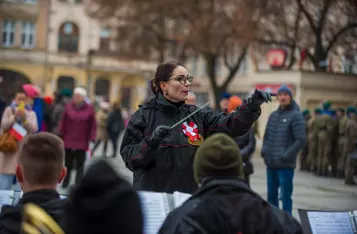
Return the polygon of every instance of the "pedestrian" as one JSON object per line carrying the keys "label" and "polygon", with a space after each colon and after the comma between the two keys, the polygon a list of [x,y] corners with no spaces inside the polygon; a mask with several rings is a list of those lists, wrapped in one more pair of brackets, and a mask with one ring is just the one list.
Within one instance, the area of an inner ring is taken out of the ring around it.
{"label": "pedestrian", "polygon": [[83,175],[84,165],[86,157],[86,151],[88,150],[90,142],[95,140],[96,134],[96,124],[95,113],[93,107],[85,101],[87,94],[86,90],[81,87],[77,87],[74,91],[73,100],[69,103],[67,105],[61,119],[59,126],[59,134],[63,139],[65,147],[65,164],[68,170],[68,173],[62,185],[64,189],[68,187],[70,180],[71,170],[76,169],[76,184],[79,182]]}
{"label": "pedestrian", "polygon": [[96,141],[91,151],[92,155],[93,155],[100,144],[103,143],[103,147],[102,156],[106,157],[108,138],[108,130],[107,132],[108,120],[109,110],[110,106],[108,102],[102,101],[100,103],[100,108],[96,115],[97,127]]}
{"label": "pedestrian", "polygon": [[300,225],[293,217],[273,206],[272,206],[247,186],[244,180],[241,155],[235,141],[225,134],[219,133],[207,138],[196,152],[194,159],[194,173],[196,182],[199,184],[199,189],[181,206],[170,213],[167,217],[158,234],[174,234],[215,233],[234,234],[245,233],[264,234],[268,233],[291,234],[301,234],[302,232]]}
{"label": "pedestrian", "polygon": [[271,114],[268,120],[263,140],[263,145],[261,153],[267,167],[267,176],[268,198],[269,203],[279,207],[278,198],[278,192],[280,187],[282,201],[284,210],[291,214],[292,212],[292,200],[293,184],[294,170],[296,166],[297,155],[300,150],[302,150],[306,143],[305,123],[299,107],[293,99],[292,92],[286,85],[283,85],[278,89],[277,96],[279,103],[278,109]]}
{"label": "pedestrian", "polygon": [[[305,146],[300,155],[300,170],[303,171],[308,171],[308,163],[307,165],[308,152],[309,142],[307,142]],[[302,113],[303,116],[305,121],[305,129],[307,135],[308,133],[308,123],[311,118],[311,117],[310,113],[308,109],[305,109]]]}
{"label": "pedestrian", "polygon": [[317,148],[318,134],[318,129],[316,123],[316,118],[323,113],[321,108],[315,108],[314,113],[314,118],[310,118],[308,122],[308,142],[309,146],[308,149],[308,154],[307,165],[308,171],[312,170],[315,174],[317,171],[317,152],[318,146]]}
{"label": "pedestrian", "polygon": [[195,151],[203,141],[203,139],[216,132],[225,132],[235,137],[246,134],[261,113],[260,105],[271,100],[270,94],[258,90],[239,108],[234,112],[228,115],[217,114],[207,109],[200,111],[174,128],[170,127],[198,109],[196,106],[184,104],[193,81],[193,78],[183,66],[176,62],[167,62],[159,65],[152,83],[152,90],[155,96],[137,110],[131,118],[125,132],[121,146],[121,154],[126,165],[134,173],[133,186],[138,190],[142,190],[171,193],[177,191],[188,193],[192,193],[197,189],[197,185],[194,181],[192,165]]}
{"label": "pedestrian", "polygon": [[[2,118],[1,123],[1,133],[7,132],[9,130],[15,125],[13,124],[18,124],[27,131],[27,135],[35,132],[38,130],[37,123],[36,115],[31,106],[24,104],[28,102],[28,98],[23,88],[21,90],[17,92],[15,97],[11,105],[5,108]],[[14,152],[0,152],[0,190],[12,190],[12,185],[16,178],[15,174],[16,170],[16,165],[18,160],[18,156],[20,141],[17,144],[17,150]]]}
{"label": "pedestrian", "polygon": [[338,131],[339,136],[338,137],[338,157],[337,176],[339,178],[344,178],[345,167],[346,157],[345,151],[346,137],[345,131],[346,129],[346,125],[348,118],[346,114],[345,113],[345,109],[343,108],[339,108],[337,112],[337,116],[339,120]]}
{"label": "pedestrian", "polygon": [[345,129],[346,136],[345,151],[346,156],[345,173],[345,184],[348,185],[356,185],[356,183],[354,180],[355,169],[357,166],[354,160],[348,155],[354,151],[357,145],[357,111],[355,107],[351,106],[346,109],[348,118]]}
{"label": "pedestrian", "polygon": [[331,167],[331,171],[330,176],[335,177],[337,176],[338,160],[339,156],[338,155],[339,152],[338,147],[339,127],[339,120],[337,117],[337,111],[333,109],[331,110],[331,114],[333,121],[333,132],[331,135],[331,150],[329,164]]}
{"label": "pedestrian", "polygon": [[219,103],[219,107],[216,108],[216,112],[217,114],[222,113],[227,113],[229,100],[231,96],[229,93],[225,92],[223,94],[222,92],[221,98]]}
{"label": "pedestrian", "polygon": [[[242,156],[243,164],[244,178],[247,184],[250,186],[250,180],[249,178],[251,174],[253,174],[254,170],[253,165],[251,161],[251,158],[255,150],[256,144],[256,142],[254,128],[253,126],[246,134],[242,136],[236,137],[234,139],[238,146],[240,150],[241,158]],[[235,111],[235,109],[243,104],[241,99],[240,98],[236,96],[232,96],[229,100],[228,107],[228,113],[231,113]]]}
{"label": "pedestrian", "polygon": [[124,128],[124,122],[122,116],[120,107],[119,102],[115,102],[112,107],[112,110],[108,117],[107,131],[113,146],[113,158],[116,157],[118,145],[118,139],[120,135]]}
{"label": "pedestrian", "polygon": [[322,176],[327,176],[329,172],[328,168],[332,152],[332,143],[334,128],[335,125],[329,109],[331,105],[329,101],[323,103],[323,107],[322,114],[316,118],[316,123],[318,131],[317,137],[318,135],[317,148],[318,146],[317,155],[317,175]]}
{"label": "pedestrian", "polygon": [[63,89],[56,95],[52,112],[51,116],[52,128],[51,132],[58,134],[58,127],[62,116],[65,110],[66,106],[71,99],[72,95],[72,91],[68,89]]}

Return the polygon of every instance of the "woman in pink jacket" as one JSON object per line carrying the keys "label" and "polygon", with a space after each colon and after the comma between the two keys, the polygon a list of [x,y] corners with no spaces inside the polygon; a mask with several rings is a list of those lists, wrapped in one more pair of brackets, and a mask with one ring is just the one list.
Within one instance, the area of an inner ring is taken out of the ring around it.
{"label": "woman in pink jacket", "polygon": [[[35,132],[38,130],[36,114],[32,111],[32,107],[28,105],[23,109],[18,107],[20,103],[28,103],[27,94],[23,91],[19,91],[16,95],[14,100],[10,106],[6,107],[3,114],[1,122],[1,133],[10,130],[15,123],[20,124],[27,132],[28,135]],[[16,178],[15,174],[16,166],[18,158],[18,150],[13,153],[8,153],[0,152],[0,190],[12,190],[12,185]]]}
{"label": "woman in pink jacket", "polygon": [[65,164],[68,170],[68,173],[62,185],[63,188],[67,188],[70,181],[70,173],[72,169],[76,169],[76,185],[82,177],[86,156],[86,152],[89,147],[89,143],[95,140],[96,136],[96,122],[94,109],[91,104],[85,101],[87,94],[86,90],[81,87],[77,87],[74,91],[73,100],[67,105],[60,122],[59,127],[59,133],[64,142],[65,148]]}

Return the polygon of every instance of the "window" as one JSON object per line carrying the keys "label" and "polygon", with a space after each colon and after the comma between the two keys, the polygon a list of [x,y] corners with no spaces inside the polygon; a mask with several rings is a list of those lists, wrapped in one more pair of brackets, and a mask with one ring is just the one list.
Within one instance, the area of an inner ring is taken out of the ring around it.
{"label": "window", "polygon": [[57,81],[57,89],[59,90],[68,89],[72,91],[74,90],[75,84],[75,78],[68,76],[60,76]]}
{"label": "window", "polygon": [[3,46],[9,47],[13,46],[15,39],[16,22],[11,20],[5,20],[3,23],[2,41]]}
{"label": "window", "polygon": [[38,1],[36,0],[24,0],[25,3],[34,4]]}
{"label": "window", "polygon": [[67,23],[62,24],[59,30],[58,41],[58,50],[60,51],[71,52],[73,53],[78,51],[79,34],[79,30],[78,26],[70,22],[65,22]]}
{"label": "window", "polygon": [[22,47],[25,48],[33,48],[35,44],[36,26],[34,23],[26,22],[23,23],[22,34]]}
{"label": "window", "polygon": [[102,50],[109,51],[110,46],[110,42],[111,32],[108,28],[102,28],[100,32],[100,49]]}

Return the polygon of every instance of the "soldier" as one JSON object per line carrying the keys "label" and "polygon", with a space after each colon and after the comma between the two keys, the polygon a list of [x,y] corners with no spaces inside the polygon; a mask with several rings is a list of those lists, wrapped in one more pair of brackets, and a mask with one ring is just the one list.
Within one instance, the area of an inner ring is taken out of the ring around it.
{"label": "soldier", "polygon": [[345,114],[345,109],[343,108],[338,108],[336,114],[336,116],[338,120],[338,147],[335,148],[337,148],[336,157],[338,161],[337,170],[337,177],[340,178],[344,178],[344,172],[345,166],[346,156],[344,152],[345,148],[345,144],[346,140],[345,135],[345,129],[347,121],[348,120],[346,115]]}
{"label": "soldier", "polygon": [[309,146],[308,149],[307,170],[310,171],[312,167],[313,172],[317,172],[317,137],[318,131],[316,123],[316,118],[322,114],[322,110],[320,108],[316,108],[314,112],[315,116],[314,118],[310,118],[308,122],[308,142]]}
{"label": "soldier", "polygon": [[[300,170],[303,171],[308,171],[307,161],[308,157],[308,152],[309,142],[307,142],[307,143],[302,151],[300,155]],[[311,117],[309,110],[305,109],[302,113],[303,117],[304,115],[305,125],[306,133],[308,133],[308,122]]]}
{"label": "soldier", "polygon": [[331,135],[333,134],[334,128],[334,122],[330,112],[329,107],[332,105],[328,102],[323,103],[323,108],[322,115],[316,117],[316,121],[318,132],[317,139],[318,137],[317,144],[317,149],[318,147],[317,154],[317,158],[318,160],[317,165],[318,169],[317,174],[323,176],[327,176],[328,174],[328,169],[332,147],[332,139]]}
{"label": "soldier", "polygon": [[338,158],[337,153],[338,155],[338,135],[339,129],[338,131],[339,122],[337,116],[337,111],[335,110],[330,110],[334,125],[333,126],[333,132],[331,135],[331,141],[332,145],[331,148],[331,152],[330,156],[329,163],[331,167],[331,176],[336,178],[337,174]]}
{"label": "soldier", "polygon": [[345,180],[345,184],[348,185],[355,185],[356,183],[353,178],[355,171],[355,169],[356,165],[352,162],[351,157],[348,157],[348,154],[354,151],[355,148],[357,143],[357,113],[356,108],[351,106],[347,108],[347,113],[348,119],[346,123],[345,131],[346,137],[345,152],[347,157],[346,161]]}

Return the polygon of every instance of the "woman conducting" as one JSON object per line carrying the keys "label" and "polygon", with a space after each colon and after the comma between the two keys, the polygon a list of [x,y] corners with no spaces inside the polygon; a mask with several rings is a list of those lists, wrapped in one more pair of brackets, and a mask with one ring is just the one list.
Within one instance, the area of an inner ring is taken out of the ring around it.
{"label": "woman conducting", "polygon": [[176,62],[167,62],[159,65],[151,85],[155,97],[139,107],[130,120],[123,139],[120,152],[126,165],[133,173],[133,185],[135,189],[140,190],[171,193],[175,191],[187,193],[193,193],[197,188],[193,175],[193,158],[196,150],[206,137],[217,132],[224,132],[234,137],[243,135],[248,132],[252,125],[258,118],[261,112],[260,105],[265,102],[272,101],[269,93],[258,90],[234,112],[230,114],[216,114],[209,110],[202,110],[195,114],[180,125],[172,129],[171,127],[197,109],[195,105],[186,105],[185,101],[193,81],[193,78],[183,66]]}

